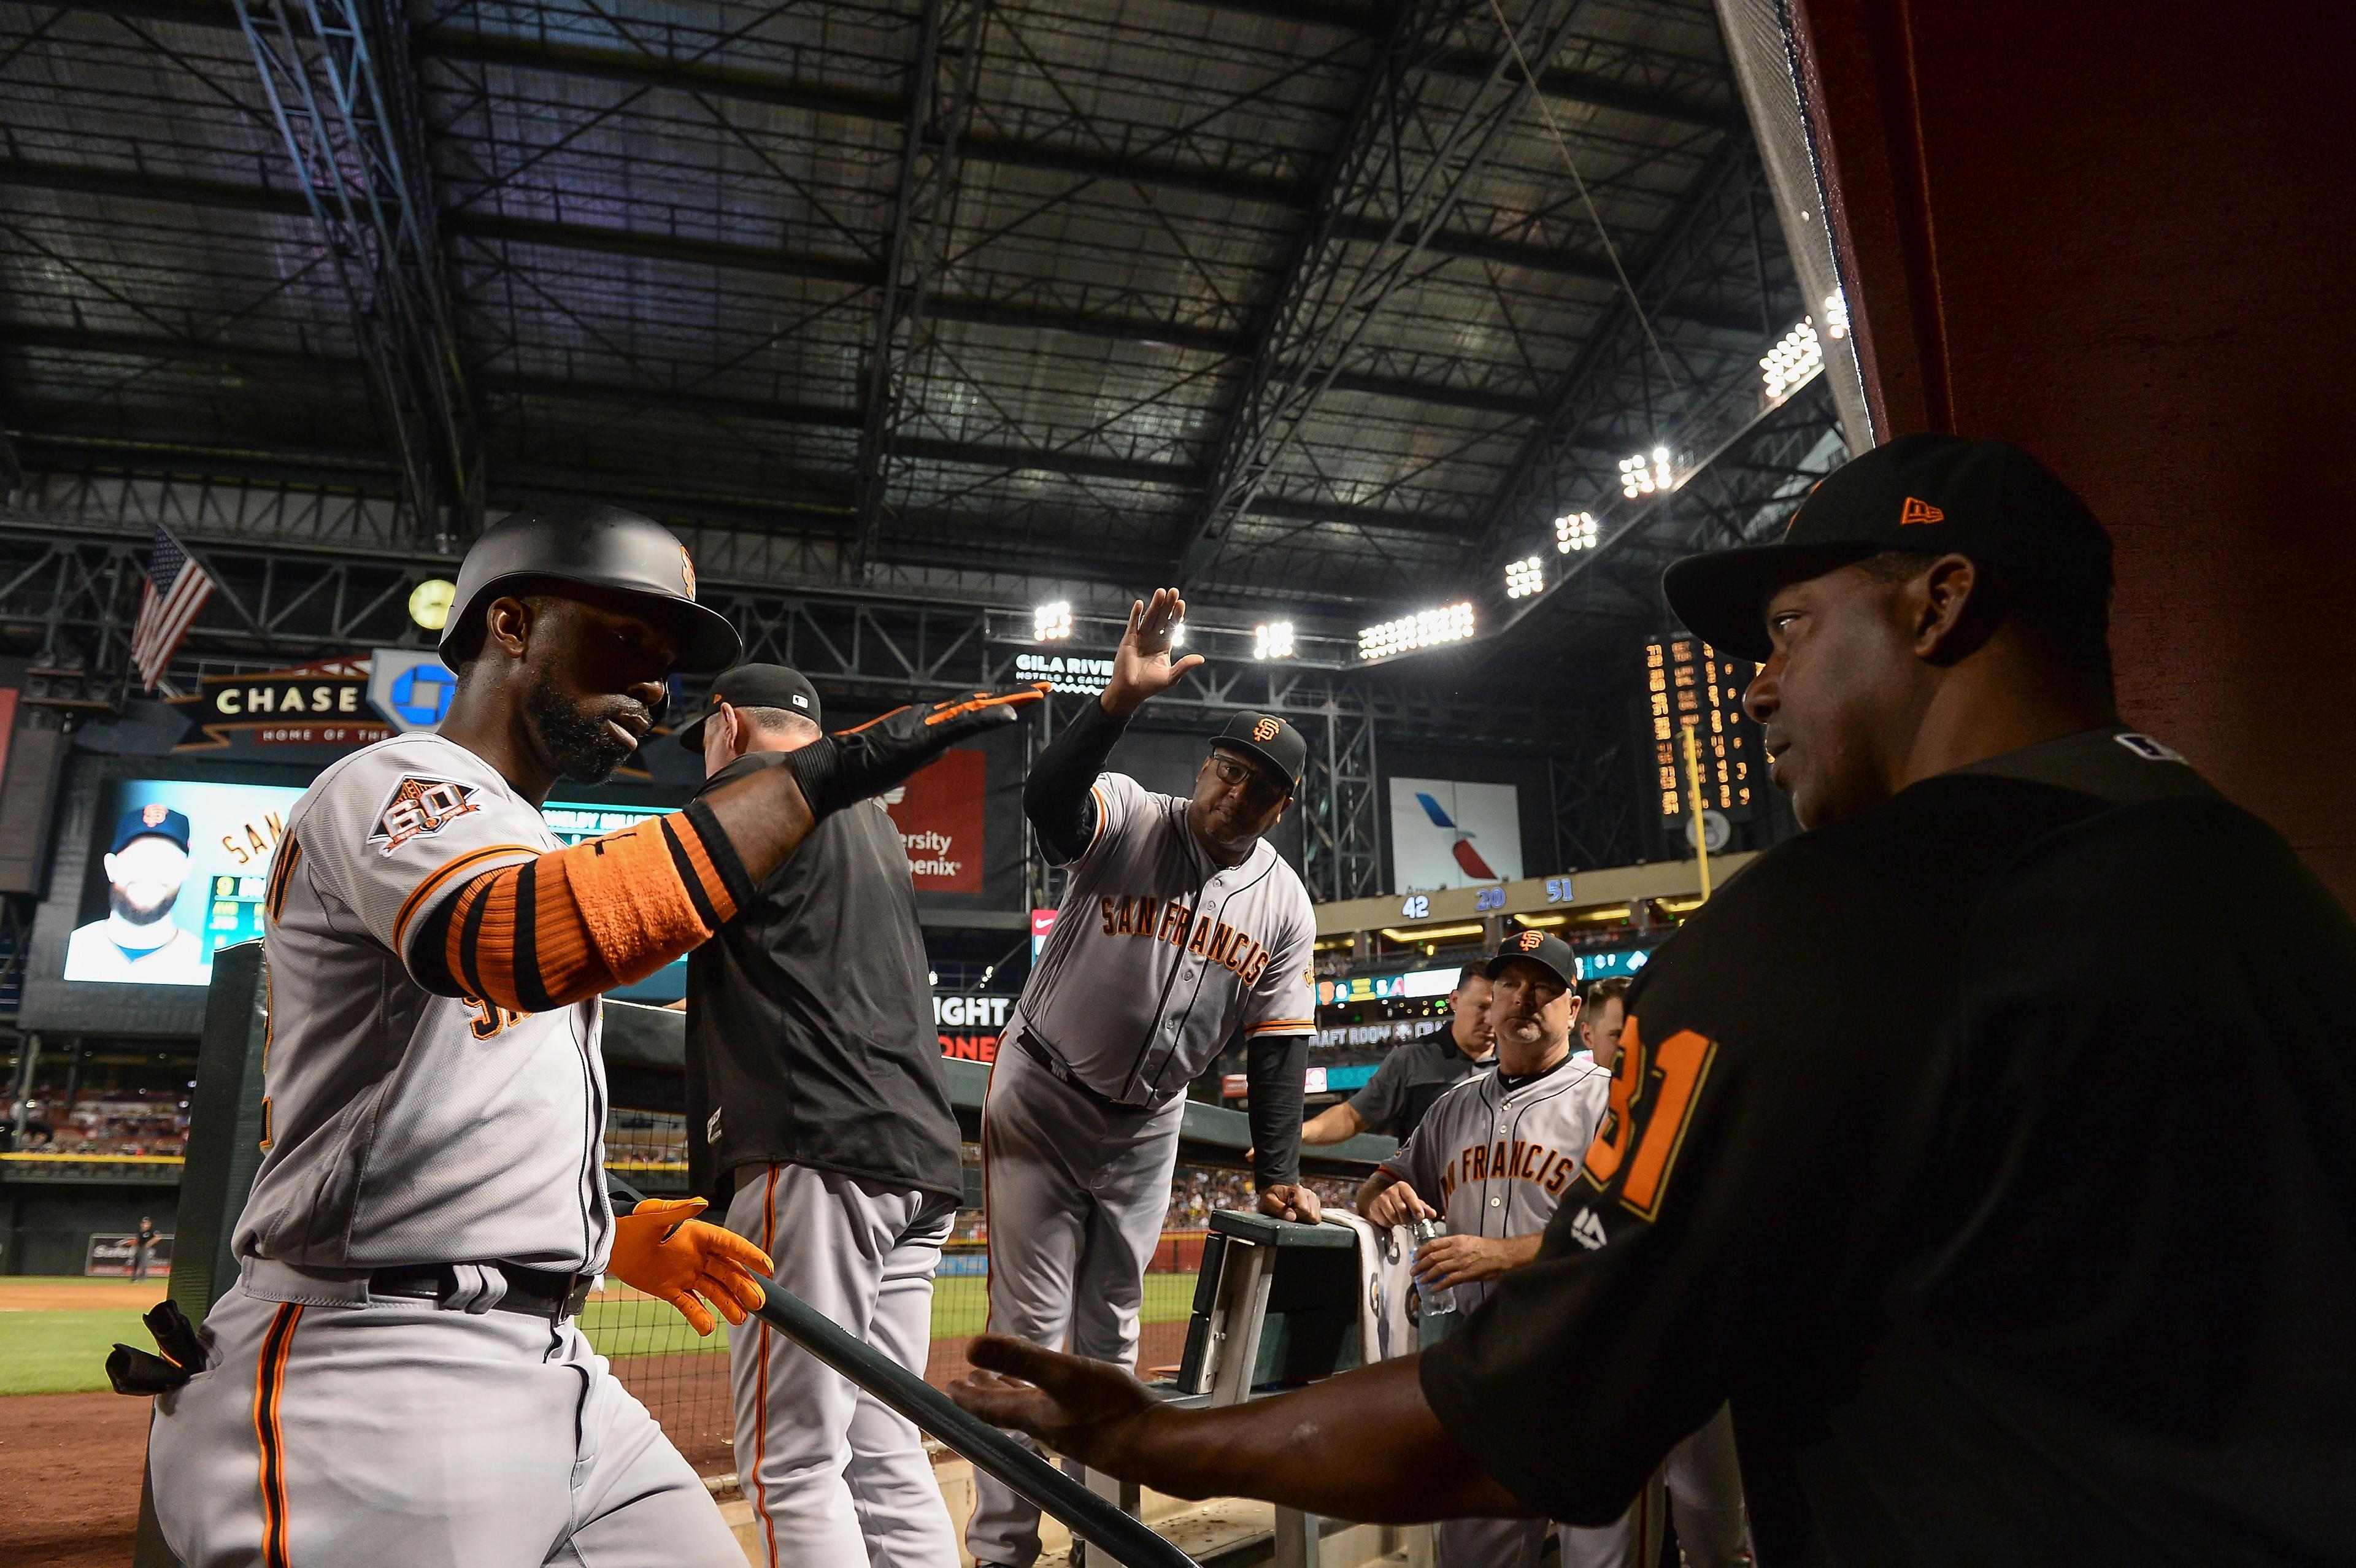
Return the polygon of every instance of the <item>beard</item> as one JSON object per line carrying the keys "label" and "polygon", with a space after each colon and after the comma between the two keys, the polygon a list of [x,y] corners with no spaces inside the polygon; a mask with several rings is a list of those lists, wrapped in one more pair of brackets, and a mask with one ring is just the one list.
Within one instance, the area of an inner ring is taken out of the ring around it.
{"label": "beard", "polygon": [[584,701],[569,698],[558,690],[551,675],[544,670],[526,699],[524,714],[541,747],[564,775],[587,784],[602,783],[637,749],[636,744],[616,732],[606,721],[634,715],[652,720],[647,706],[623,695]]}
{"label": "beard", "polygon": [[174,907],[180,891],[176,884],[156,901],[142,903],[128,897],[120,884],[110,884],[110,905],[112,912],[131,925],[148,926],[166,918]]}

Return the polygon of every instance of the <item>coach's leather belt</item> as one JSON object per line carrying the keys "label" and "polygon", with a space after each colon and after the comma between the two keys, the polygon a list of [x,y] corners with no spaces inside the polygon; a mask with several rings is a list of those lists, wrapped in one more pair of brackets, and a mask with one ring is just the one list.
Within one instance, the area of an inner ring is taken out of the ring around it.
{"label": "coach's leather belt", "polygon": [[1096,1090],[1080,1080],[1067,1064],[1044,1045],[1035,1040],[1027,1033],[1017,1033],[1014,1040],[1017,1048],[1064,1084],[1100,1109],[1134,1115],[1148,1113],[1160,1108],[1159,1104],[1135,1104],[1120,1102]]}
{"label": "coach's leather belt", "polygon": [[375,1270],[368,1279],[371,1295],[417,1298],[467,1311],[499,1310],[556,1321],[579,1316],[595,1276],[540,1270],[511,1263],[494,1261],[481,1264],[409,1265]]}

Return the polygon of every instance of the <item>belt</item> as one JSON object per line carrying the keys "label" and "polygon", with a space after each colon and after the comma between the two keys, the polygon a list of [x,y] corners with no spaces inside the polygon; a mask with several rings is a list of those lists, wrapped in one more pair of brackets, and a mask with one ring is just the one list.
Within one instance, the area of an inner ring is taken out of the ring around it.
{"label": "belt", "polygon": [[[500,1261],[475,1264],[406,1265],[375,1270],[369,1277],[369,1291],[373,1295],[418,1298],[470,1311],[500,1310],[556,1321],[579,1316],[596,1276],[584,1274],[562,1274]],[[485,1294],[489,1281],[465,1278],[460,1271],[504,1279],[504,1290],[483,1307],[462,1299],[462,1293]]]}
{"label": "belt", "polygon": [[1015,1035],[1016,1047],[1064,1084],[1098,1107],[1110,1112],[1132,1115],[1145,1114],[1160,1108],[1155,1104],[1138,1105],[1120,1102],[1100,1093],[1080,1080],[1062,1059],[1026,1032]]}

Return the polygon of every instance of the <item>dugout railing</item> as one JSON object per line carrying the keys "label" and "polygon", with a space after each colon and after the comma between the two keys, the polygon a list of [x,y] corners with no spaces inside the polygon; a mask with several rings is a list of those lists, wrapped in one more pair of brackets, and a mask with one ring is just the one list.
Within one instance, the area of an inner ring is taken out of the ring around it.
{"label": "dugout railing", "polygon": [[[168,1296],[197,1321],[237,1277],[230,1244],[237,1216],[261,1160],[262,1057],[269,1033],[261,944],[249,942],[217,954],[199,1052]],[[1006,1480],[1099,1551],[1091,1561],[1179,1568],[1189,1560],[1113,1513],[1114,1503],[1134,1514],[1136,1491],[1098,1481],[1087,1491],[950,1405],[926,1381],[907,1376],[776,1289],[763,1317],[915,1421],[949,1451]],[[672,1309],[618,1286],[593,1299],[582,1327],[717,1493],[734,1482],[724,1340],[699,1340]],[[607,1002],[603,1041],[609,1089],[609,1178],[626,1191],[684,1193],[684,1016],[672,1010]],[[1164,1278],[1149,1278],[1149,1312],[1160,1295],[1168,1344],[1147,1343],[1140,1371],[1176,1373],[1187,1326],[1200,1323],[1208,1287],[1198,1277],[1208,1224],[1168,1226],[1157,1261],[1168,1263]],[[1249,1133],[1245,1115],[1220,1106],[1189,1102],[1181,1129],[1180,1170],[1237,1176],[1248,1168]],[[1304,1153],[1303,1174],[1336,1182],[1359,1180],[1392,1146],[1389,1139],[1366,1137]],[[962,1360],[961,1309],[976,1332],[986,1275],[946,1272],[941,1285],[956,1300],[947,1323],[953,1354],[928,1368],[936,1385]],[[945,1058],[944,1072],[964,1138],[977,1143],[989,1066]],[[176,1568],[143,1495],[137,1568]],[[1280,1563],[1302,1562],[1299,1522],[1279,1519],[1274,1554]],[[951,1259],[974,1255],[970,1246],[953,1246]],[[969,1179],[969,1199],[978,1208],[979,1182]],[[1306,1532],[1312,1557],[1317,1524]]]}

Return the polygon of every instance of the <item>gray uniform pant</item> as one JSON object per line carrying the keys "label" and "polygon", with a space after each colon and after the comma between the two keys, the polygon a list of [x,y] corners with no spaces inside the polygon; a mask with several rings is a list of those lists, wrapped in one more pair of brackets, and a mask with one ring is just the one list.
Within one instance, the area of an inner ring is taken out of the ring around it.
{"label": "gray uniform pant", "polygon": [[[990,1265],[990,1330],[1133,1369],[1137,1355],[1145,1271],[1157,1246],[1169,1205],[1183,1098],[1152,1110],[1113,1112],[1087,1099],[1015,1048],[1000,1051],[985,1104],[981,1147]],[[1038,1511],[1000,1483],[977,1475],[977,1501],[966,1541],[978,1563],[1028,1568],[1039,1553]]]}
{"label": "gray uniform pant", "polygon": [[[755,1510],[757,1538],[767,1567],[958,1568],[956,1534],[917,1428],[757,1319],[733,1332],[730,1348],[739,1477]],[[738,1188],[727,1214],[728,1227],[772,1254],[779,1284],[830,1319],[922,1378],[928,1356],[934,1276],[955,1206],[941,1197],[788,1164],[755,1168]]]}
{"label": "gray uniform pant", "polygon": [[1654,1568],[1663,1546],[1663,1487],[1656,1475],[1617,1522],[1604,1527],[1580,1528],[1543,1520],[1468,1519],[1440,1521],[1433,1526],[1435,1568],[1537,1568],[1549,1531],[1558,1538],[1560,1568]]}
{"label": "gray uniform pant", "polygon": [[1672,1450],[1662,1469],[1680,1550],[1687,1568],[1733,1568],[1750,1545],[1740,1471],[1730,1408],[1722,1407],[1714,1417]]}
{"label": "gray uniform pant", "polygon": [[215,1306],[199,1332],[210,1353],[207,1371],[156,1402],[148,1450],[155,1511],[166,1541],[186,1568],[241,1568],[331,1563],[342,1568],[513,1568],[531,1564],[596,1568],[743,1568],[744,1557],[701,1479],[574,1327],[499,1310],[474,1314],[408,1299],[368,1296],[364,1283],[323,1285],[303,1306],[262,1296],[292,1293],[280,1282],[235,1287]]}

